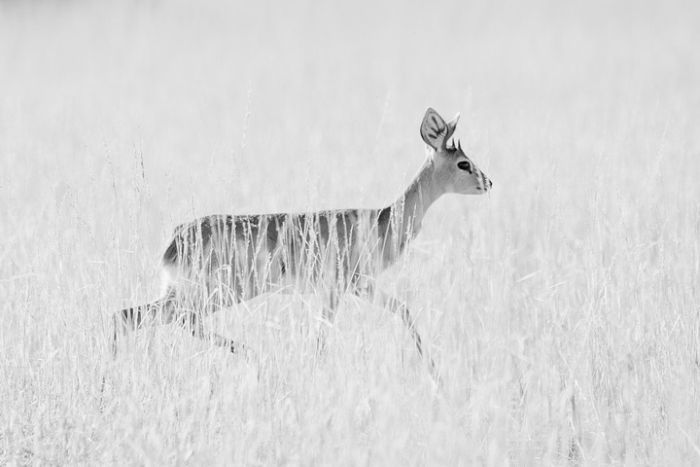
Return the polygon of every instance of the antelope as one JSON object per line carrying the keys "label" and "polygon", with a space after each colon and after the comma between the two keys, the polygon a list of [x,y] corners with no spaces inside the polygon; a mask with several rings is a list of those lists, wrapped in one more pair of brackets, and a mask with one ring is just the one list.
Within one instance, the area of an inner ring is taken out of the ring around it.
{"label": "antelope", "polygon": [[[420,358],[424,358],[423,344],[408,305],[375,287],[375,277],[396,262],[414,237],[419,233],[424,216],[432,204],[445,193],[484,194],[492,187],[492,183],[464,152],[460,142],[448,144],[455,131],[460,114],[448,123],[432,108],[428,108],[420,126],[420,136],[429,147],[427,158],[419,172],[398,200],[385,208],[332,210],[315,212],[242,215],[210,215],[176,227],[172,239],[162,258],[163,294],[157,301],[122,310],[115,315],[115,343],[119,327],[123,332],[140,328],[147,322],[187,324],[193,336],[207,340],[236,353],[246,352],[245,345],[204,329],[202,318],[218,311],[267,292],[294,290],[318,293],[323,299],[322,323],[331,325],[341,296],[348,293],[370,300],[400,315],[414,342]],[[428,357],[432,371],[435,363]]]}

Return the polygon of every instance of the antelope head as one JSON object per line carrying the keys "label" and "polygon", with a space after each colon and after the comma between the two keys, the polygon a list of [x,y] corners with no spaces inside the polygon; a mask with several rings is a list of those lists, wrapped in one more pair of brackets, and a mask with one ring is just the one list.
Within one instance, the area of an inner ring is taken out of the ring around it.
{"label": "antelope head", "polygon": [[459,141],[449,141],[454,133],[459,118],[459,114],[451,121],[446,123],[442,117],[432,108],[428,108],[421,125],[420,131],[422,139],[434,151],[431,155],[433,167],[432,182],[439,186],[446,193],[471,194],[483,194],[493,186],[491,181],[464,152]]}

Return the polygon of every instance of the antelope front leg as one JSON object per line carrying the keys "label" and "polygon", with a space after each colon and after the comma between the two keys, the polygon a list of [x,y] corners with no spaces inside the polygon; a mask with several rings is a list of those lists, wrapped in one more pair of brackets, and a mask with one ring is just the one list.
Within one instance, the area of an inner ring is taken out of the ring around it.
{"label": "antelope front leg", "polygon": [[319,356],[323,354],[325,350],[328,329],[333,323],[335,317],[335,313],[339,302],[339,295],[337,291],[333,289],[328,291],[327,296],[323,304],[322,315],[317,342],[316,354]]}
{"label": "antelope front leg", "polygon": [[440,384],[440,378],[433,360],[430,356],[425,354],[421,337],[415,325],[415,321],[406,303],[382,291],[376,289],[372,283],[360,290],[360,294],[368,296],[381,306],[388,309],[392,312],[401,316],[403,322],[409,331],[414,342],[419,355],[428,364],[428,368],[432,378],[436,383]]}

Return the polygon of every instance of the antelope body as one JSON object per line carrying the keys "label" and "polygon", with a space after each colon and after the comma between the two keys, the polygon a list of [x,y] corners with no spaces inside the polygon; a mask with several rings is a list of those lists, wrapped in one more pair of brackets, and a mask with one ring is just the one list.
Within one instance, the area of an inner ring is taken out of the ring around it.
{"label": "antelope body", "polygon": [[206,332],[201,322],[204,316],[266,292],[292,290],[319,293],[324,299],[323,317],[330,323],[342,294],[350,293],[376,300],[401,315],[413,338],[419,353],[423,355],[421,339],[407,306],[402,302],[376,289],[373,278],[395,262],[420,229],[423,217],[432,203],[444,193],[478,194],[487,192],[493,184],[462,151],[461,145],[446,145],[455,130],[459,116],[447,124],[435,110],[428,108],[421,126],[421,137],[433,150],[416,177],[397,201],[383,209],[346,209],[294,214],[218,215],[204,217],[176,228],[171,242],[163,255],[164,289],[162,298],[151,303],[123,310],[114,317],[123,329],[138,328],[147,320],[165,323],[177,321],[189,324],[193,335],[227,347],[233,352],[243,351],[243,346],[222,336]]}

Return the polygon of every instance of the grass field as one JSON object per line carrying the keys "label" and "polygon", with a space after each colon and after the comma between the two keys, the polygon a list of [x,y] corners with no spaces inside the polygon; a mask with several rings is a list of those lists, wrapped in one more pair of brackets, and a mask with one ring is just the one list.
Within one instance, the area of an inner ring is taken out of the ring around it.
{"label": "grass field", "polygon": [[[426,2],[188,2],[184,1],[2,2],[0,10],[0,464],[91,465],[547,465],[554,464],[696,465],[700,464],[700,38],[700,8],[696,2]],[[379,207],[397,199],[426,157],[417,128],[428,105],[447,116],[463,113],[457,133],[466,151],[495,183],[487,197],[444,197],[432,209],[404,261],[382,275],[379,282],[409,303],[445,383],[436,391],[399,318],[354,298],[344,301],[321,360],[314,357],[320,301],[312,296],[261,297],[216,317],[218,326],[255,349],[262,359],[256,366],[194,339],[177,327],[152,328],[134,335],[115,359],[110,349],[111,312],[157,296],[159,258],[175,225],[204,214],[297,211],[339,207]]]}

